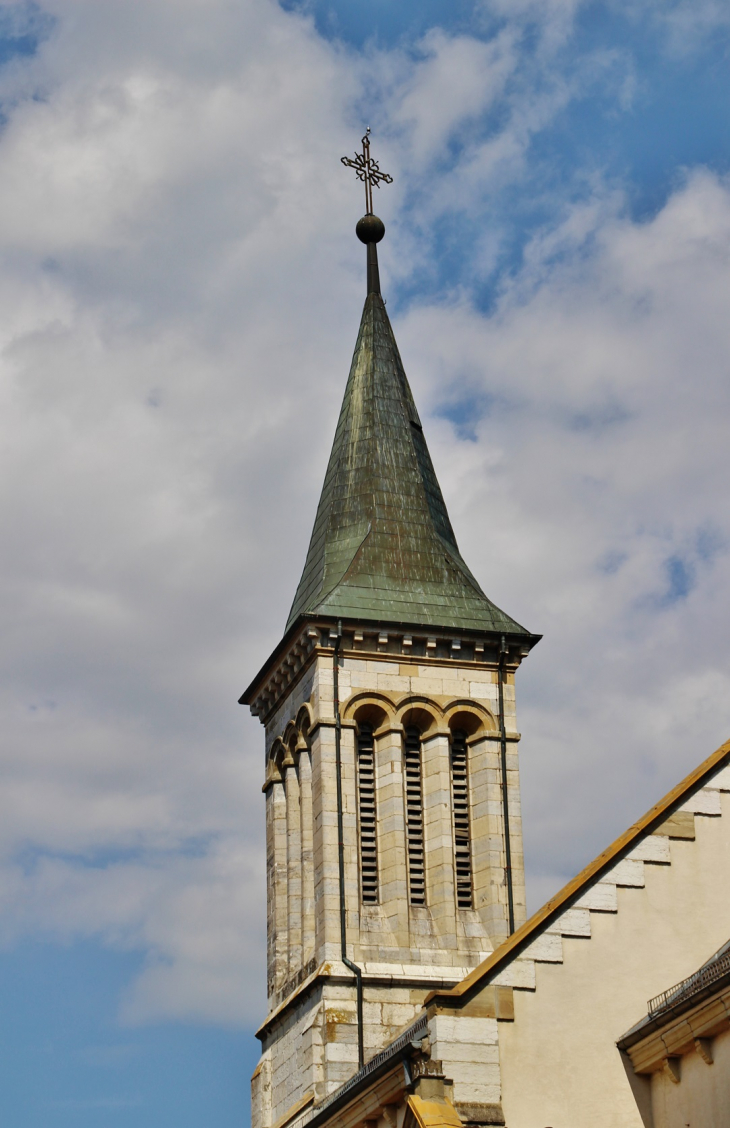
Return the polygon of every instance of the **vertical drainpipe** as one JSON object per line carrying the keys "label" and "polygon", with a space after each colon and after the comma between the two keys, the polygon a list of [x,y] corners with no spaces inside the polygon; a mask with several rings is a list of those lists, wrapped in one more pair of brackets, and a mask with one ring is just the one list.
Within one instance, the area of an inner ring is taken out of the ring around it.
{"label": "vertical drainpipe", "polygon": [[362,970],[347,957],[346,944],[346,912],[344,854],[343,810],[341,767],[341,720],[339,696],[339,655],[342,636],[342,622],[338,619],[333,658],[333,689],[335,724],[336,777],[338,841],[341,952],[342,963],[355,974],[357,999],[358,1053],[358,1068],[362,1069],[364,1065],[364,1028]]}
{"label": "vertical drainpipe", "polygon": [[509,805],[507,781],[507,745],[504,706],[504,690],[505,660],[508,653],[504,634],[500,642],[498,673],[499,708],[500,722],[501,768],[505,858],[505,874],[507,886],[509,934],[515,933],[513,886],[511,859],[511,840],[509,818]]}

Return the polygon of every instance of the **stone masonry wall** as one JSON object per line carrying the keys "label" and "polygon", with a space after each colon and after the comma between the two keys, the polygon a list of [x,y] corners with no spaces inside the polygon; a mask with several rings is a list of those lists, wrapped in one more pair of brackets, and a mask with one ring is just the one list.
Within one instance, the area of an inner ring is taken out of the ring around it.
{"label": "stone masonry wall", "polygon": [[[347,954],[363,968],[365,980],[365,1051],[367,1060],[414,1019],[431,987],[454,983],[485,958],[508,932],[497,670],[454,661],[344,653],[338,667],[340,713]],[[254,1081],[257,1128],[269,1128],[311,1091],[319,1102],[357,1070],[356,1000],[350,973],[341,965],[333,653],[322,647],[267,722],[266,748],[269,1010],[279,1015],[266,1031],[264,1056]],[[378,904],[362,904],[356,766],[357,726],[363,719],[373,725],[377,827]],[[404,797],[403,735],[406,725],[416,725],[421,733],[422,797],[426,868],[426,905],[410,905]],[[468,732],[468,781],[473,909],[458,908],[456,901],[450,735],[455,727]],[[524,920],[524,885],[513,671],[503,686],[507,737],[507,777],[516,925]],[[344,983],[326,978],[336,968]],[[310,977],[320,968],[316,987]]]}

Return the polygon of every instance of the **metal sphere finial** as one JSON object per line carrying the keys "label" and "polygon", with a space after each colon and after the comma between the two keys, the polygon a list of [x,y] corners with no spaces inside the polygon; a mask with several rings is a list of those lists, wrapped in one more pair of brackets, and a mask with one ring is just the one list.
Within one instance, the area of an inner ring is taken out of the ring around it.
{"label": "metal sphere finial", "polygon": [[385,226],[382,220],[373,214],[369,213],[362,217],[358,222],[356,226],[356,234],[359,240],[364,244],[377,243],[381,241],[385,233]]}

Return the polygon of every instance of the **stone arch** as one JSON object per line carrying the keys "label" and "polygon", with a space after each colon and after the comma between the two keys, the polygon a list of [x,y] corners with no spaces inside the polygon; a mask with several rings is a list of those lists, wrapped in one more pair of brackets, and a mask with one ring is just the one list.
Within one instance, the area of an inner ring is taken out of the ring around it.
{"label": "stone arch", "polygon": [[418,728],[423,737],[431,736],[443,730],[443,711],[437,703],[429,698],[418,696],[409,696],[399,704],[397,719],[404,728],[412,725]]}
{"label": "stone arch", "polygon": [[343,719],[353,721],[358,725],[362,723],[370,724],[376,731],[393,720],[395,713],[395,706],[393,702],[387,695],[375,692],[364,692],[355,695],[348,700],[344,713]]}
{"label": "stone arch", "polygon": [[308,746],[309,740],[309,734],[311,730],[313,722],[313,718],[312,709],[309,703],[305,702],[300,707],[297,713],[296,720],[296,725],[302,738]]}
{"label": "stone arch", "polygon": [[477,739],[488,734],[494,734],[497,730],[497,724],[493,714],[487,707],[477,703],[470,699],[462,699],[451,702],[448,707],[444,710],[446,723],[451,732],[458,729],[465,731],[469,739]]}
{"label": "stone arch", "polygon": [[283,738],[283,742],[286,752],[286,764],[296,763],[298,757],[300,733],[294,721],[290,721],[286,727]]}
{"label": "stone arch", "polygon": [[286,749],[280,737],[275,739],[268,753],[266,768],[266,785],[272,782],[283,782],[282,768],[286,755]]}

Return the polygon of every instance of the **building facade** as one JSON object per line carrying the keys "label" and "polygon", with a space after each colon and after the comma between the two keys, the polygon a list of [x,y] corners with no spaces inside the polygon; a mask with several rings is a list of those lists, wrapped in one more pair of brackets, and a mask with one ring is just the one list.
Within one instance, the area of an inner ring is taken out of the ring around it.
{"label": "building facade", "polygon": [[627,1072],[631,1078],[638,1105],[653,1128],[724,1128],[730,1120],[730,941],[727,941],[697,972],[649,1001],[648,1014],[619,1041],[618,1046],[624,1056]]}

